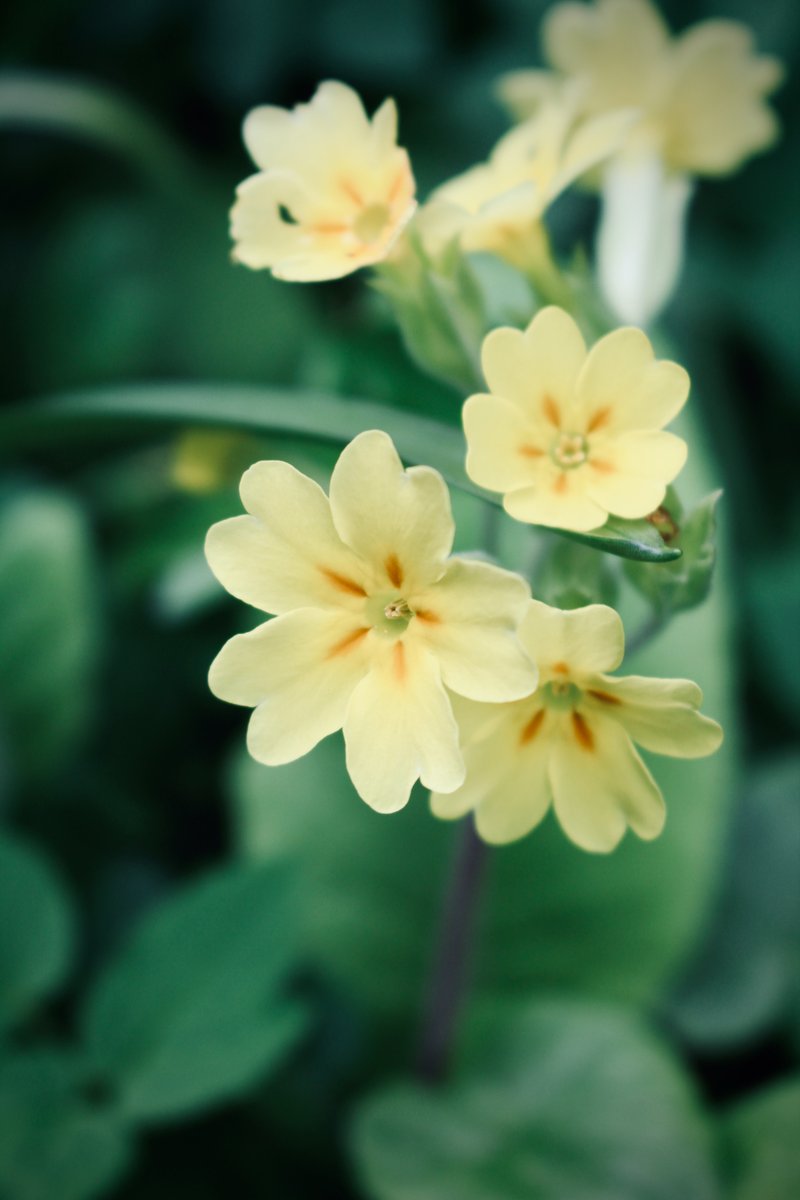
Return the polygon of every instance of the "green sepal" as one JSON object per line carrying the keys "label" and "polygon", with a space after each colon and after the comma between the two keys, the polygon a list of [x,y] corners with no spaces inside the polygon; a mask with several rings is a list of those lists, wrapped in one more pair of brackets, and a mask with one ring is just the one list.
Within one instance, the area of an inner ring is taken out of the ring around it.
{"label": "green sepal", "polygon": [[635,588],[648,600],[658,614],[665,615],[682,611],[695,607],[705,600],[710,590],[716,556],[715,538],[716,522],[716,507],[722,492],[718,490],[706,497],[684,518],[680,503],[671,488],[664,503],[653,518],[663,536],[667,538],[669,548],[679,551],[680,559],[673,562],[662,561],[657,571],[634,561],[627,564],[625,569],[628,578]]}

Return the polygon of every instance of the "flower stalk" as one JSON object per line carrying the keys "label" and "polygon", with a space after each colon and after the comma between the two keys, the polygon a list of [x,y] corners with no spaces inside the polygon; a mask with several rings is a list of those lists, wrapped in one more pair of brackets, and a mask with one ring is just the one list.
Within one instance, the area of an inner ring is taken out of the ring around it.
{"label": "flower stalk", "polygon": [[439,1083],[445,1078],[450,1063],[457,1024],[468,990],[474,945],[474,934],[482,884],[488,861],[488,845],[477,836],[472,819],[467,819],[459,831],[452,869],[445,893],[433,964],[426,994],[415,1070],[419,1078],[429,1084]]}

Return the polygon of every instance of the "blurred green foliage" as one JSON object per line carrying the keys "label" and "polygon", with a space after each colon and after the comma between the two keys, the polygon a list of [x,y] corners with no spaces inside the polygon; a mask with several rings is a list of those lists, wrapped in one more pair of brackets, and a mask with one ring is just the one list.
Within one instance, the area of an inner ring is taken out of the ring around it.
{"label": "blurred green foliage", "polygon": [[[674,28],[723,14],[749,22],[760,45],[788,60],[789,81],[778,96],[784,142],[733,179],[701,184],[692,212],[685,277],[665,320],[672,347],[693,376],[691,462],[681,481],[683,558],[673,565],[625,565],[575,543],[503,529],[500,558],[530,564],[543,597],[566,606],[618,595],[629,632],[646,616],[641,592],[675,610],[707,586],[710,525],[718,519],[722,554],[710,597],[630,660],[633,670],[697,678],[728,734],[724,753],[704,763],[653,762],[669,803],[668,831],[652,846],[628,840],[611,860],[590,859],[564,841],[553,824],[493,856],[475,954],[475,989],[448,1085],[434,1094],[407,1079],[454,830],[428,816],[423,795],[390,821],[361,806],[344,773],[336,739],[292,766],[268,771],[242,756],[243,714],[211,699],[204,676],[216,649],[244,620],[210,577],[200,551],[207,526],[238,509],[232,476],[201,496],[175,484],[176,434],[196,420],[251,430],[236,406],[280,394],[295,423],[258,426],[253,455],[284,456],[324,482],[333,450],[297,437],[320,413],[300,409],[310,392],[388,405],[399,429],[416,412],[432,423],[411,436],[448,455],[462,394],[419,373],[405,355],[382,296],[352,280],[305,289],[231,266],[225,220],[234,186],[249,170],[239,128],[248,106],[307,99],[319,78],[344,77],[373,105],[392,92],[422,192],[485,155],[506,122],[490,91],[498,73],[538,61],[539,0],[471,0],[464,4],[351,0],[122,0],[114,5],[46,0],[3,12],[0,126],[4,215],[0,230],[4,405],[74,391],[104,412],[108,396],[146,395],[155,421],[50,427],[43,409],[23,453],[0,455],[0,905],[0,1197],[4,1200],[209,1200],[221,1195],[380,1200],[674,1200],[788,1200],[799,1188],[797,1146],[800,1010],[798,848],[800,498],[796,489],[800,382],[796,293],[800,259],[791,176],[800,138],[800,10],[786,0],[676,0],[663,6]],[[557,245],[591,239],[593,201],[569,196],[552,213]],[[479,262],[472,282],[509,321],[522,299]],[[485,505],[458,495],[459,549],[481,541]]]}

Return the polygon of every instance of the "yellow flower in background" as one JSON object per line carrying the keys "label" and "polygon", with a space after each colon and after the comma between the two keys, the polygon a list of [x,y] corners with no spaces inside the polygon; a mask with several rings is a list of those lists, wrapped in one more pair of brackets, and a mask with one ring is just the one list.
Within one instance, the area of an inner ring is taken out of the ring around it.
{"label": "yellow flower in background", "polygon": [[533,600],[519,633],[527,650],[541,667],[538,689],[523,700],[497,706],[461,703],[457,709],[464,735],[467,776],[463,785],[448,795],[433,793],[430,804],[435,815],[450,820],[474,810],[477,831],[485,841],[501,844],[520,839],[541,822],[551,805],[565,834],[584,850],[603,853],[615,849],[628,826],[642,839],[656,838],[664,826],[665,812],[662,793],[632,743],[662,755],[694,759],[713,753],[722,742],[721,726],[698,712],[703,696],[697,684],[684,680],[609,676],[622,662],[625,632],[615,610],[599,605],[563,612]]}
{"label": "yellow flower in background", "polygon": [[240,184],[231,214],[231,232],[235,241],[234,258],[250,267],[270,269],[277,278],[295,281],[318,281],[339,278],[384,258],[415,209],[415,184],[406,151],[397,145],[397,115],[394,100],[388,99],[369,120],[357,93],[340,82],[322,82],[311,101],[289,110],[266,105],[252,110],[244,122],[244,141],[259,171]]}
{"label": "yellow flower in background", "polygon": [[437,472],[424,466],[404,470],[390,437],[379,431],[360,434],[342,453],[332,473],[329,498],[318,485],[283,461],[258,462],[242,476],[241,497],[248,514],[217,523],[209,531],[205,551],[214,574],[232,595],[277,617],[227,642],[210,668],[209,685],[218,698],[255,708],[248,727],[248,748],[255,759],[271,766],[289,762],[307,753],[324,737],[343,727],[349,774],[360,796],[381,813],[402,809],[416,780],[445,794],[463,783],[464,767],[450,694],[497,703],[529,694],[538,674],[519,644],[517,630],[531,595],[523,578],[486,563],[450,557],[454,528],[446,484]]}
{"label": "yellow flower in background", "polygon": [[525,332],[509,328],[495,329],[483,340],[482,366],[491,393],[472,396],[464,404],[463,421],[468,447],[466,472],[481,487],[504,494],[504,509],[519,521],[585,532],[603,525],[609,514],[631,519],[646,516],[661,504],[668,486],[683,466],[687,452],[685,441],[662,429],[681,410],[689,393],[689,377],[676,363],[655,360],[649,338],[638,328],[619,328],[600,339],[588,353],[577,323],[562,309],[553,306],[540,311]]}
{"label": "yellow flower in background", "polygon": [[[543,31],[544,55],[554,69],[580,89],[582,111],[599,115],[621,108],[640,109],[640,118],[630,132],[627,148],[655,148],[669,169],[679,173],[717,175],[735,171],[747,157],[768,147],[779,133],[776,118],[765,99],[780,83],[783,68],[775,58],[755,54],[752,35],[747,26],[731,20],[706,20],[674,38],[654,5],[647,0],[596,0],[596,4],[566,3],[555,5],[544,19]],[[518,117],[527,117],[549,88],[541,71],[513,73],[501,85],[502,94]]]}
{"label": "yellow flower in background", "polygon": [[650,0],[598,0],[594,5],[574,3],[556,5],[543,22],[544,54],[556,71],[517,72],[502,79],[500,93],[517,117],[524,120],[561,86],[572,85],[583,114],[596,116],[623,108],[639,112],[620,148],[602,168],[602,209],[597,248],[598,277],[606,299],[619,320],[644,325],[656,318],[673,293],[681,270],[686,219],[696,176],[720,176],[736,170],[750,155],[768,148],[778,136],[777,119],[765,100],[781,80],[782,68],[776,59],[755,54],[751,32],[744,25],[728,20],[707,20],[674,38]]}
{"label": "yellow flower in background", "polygon": [[[435,190],[427,207],[451,212],[451,236],[457,235],[464,251],[492,251],[518,265],[525,265],[530,254],[530,242],[546,209],[572,182],[621,147],[633,116],[622,111],[578,121],[575,100],[562,88],[562,95],[545,104],[536,115],[501,138],[487,162],[476,166]],[[445,225],[443,216],[432,231],[439,236]]]}

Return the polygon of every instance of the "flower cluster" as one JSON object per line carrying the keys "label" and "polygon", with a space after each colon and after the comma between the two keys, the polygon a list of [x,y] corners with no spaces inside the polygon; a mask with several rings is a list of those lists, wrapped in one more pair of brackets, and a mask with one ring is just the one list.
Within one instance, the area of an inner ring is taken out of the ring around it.
{"label": "flower cluster", "polygon": [[[776,138],[777,126],[766,99],[781,77],[776,60],[757,55],[746,28],[715,19],[674,38],[649,0],[557,4],[544,23],[547,70],[516,72],[501,81],[501,92],[518,123],[482,162],[436,188],[418,209],[409,157],[397,143],[397,114],[390,99],[370,119],[352,88],[330,81],[294,110],[258,107],[245,120],[244,139],[259,171],[240,186],[231,216],[236,260],[290,281],[328,280],[373,265],[412,353],[425,368],[473,391],[482,366],[488,390],[465,399],[466,474],[473,485],[502,497],[504,511],[521,523],[560,530],[604,550],[613,538],[656,538],[662,562],[683,552],[663,546],[656,529],[676,531],[667,491],[687,460],[687,443],[666,429],[688,400],[689,377],[681,365],[658,359],[642,328],[666,304],[679,272],[684,222],[695,176],[729,173]],[[701,691],[687,680],[616,677],[625,644],[622,623],[614,609],[582,599],[583,607],[560,611],[531,598],[528,580],[489,561],[452,556],[454,526],[446,484],[434,469],[403,465],[388,435],[371,429],[346,446],[332,473],[329,494],[284,461],[257,462],[241,478],[245,514],[214,525],[207,538],[207,561],[225,588],[272,618],[225,644],[210,669],[210,687],[217,697],[252,708],[247,743],[254,757],[269,766],[291,762],[339,728],[344,734],[347,767],[359,796],[380,813],[403,808],[417,780],[430,790],[432,811],[445,819],[474,812],[477,831],[488,842],[509,842],[533,830],[551,807],[567,836],[589,852],[611,851],[628,827],[645,840],[659,834],[665,820],[662,794],[636,749],[690,758],[713,753],[723,736],[717,723],[700,714]],[[597,291],[578,255],[567,269],[558,266],[543,221],[549,207],[580,179],[601,189],[602,210],[597,249]],[[487,253],[506,262],[494,276],[517,283],[524,311],[510,319],[481,291]],[[705,596],[713,554],[708,550],[693,596]],[[610,327],[608,307],[627,325]],[[602,334],[587,347],[585,331]]]}
{"label": "flower cluster", "polygon": [[434,813],[447,817],[478,808],[478,830],[491,842],[520,837],[537,823],[555,794],[556,810],[568,836],[590,851],[613,849],[628,822],[641,837],[655,836],[664,821],[659,789],[629,744],[628,733],[648,748],[671,754],[709,754],[720,742],[720,729],[697,713],[700,690],[686,681],[613,680],[600,673],[619,665],[623,629],[614,611],[597,607],[566,614],[532,601],[524,579],[488,563],[450,556],[454,531],[446,485],[438,473],[423,466],[405,471],[388,436],[375,430],[360,435],[343,451],[332,474],[329,498],[314,482],[280,460],[257,463],[242,477],[241,496],[248,514],[221,522],[210,529],[205,550],[213,571],[230,593],[276,617],[226,643],[209,670],[210,689],[221,699],[255,708],[248,729],[248,746],[255,759],[271,766],[293,761],[340,727],[345,735],[347,768],[360,796],[379,812],[394,812],[406,804],[416,779],[432,790]]}

